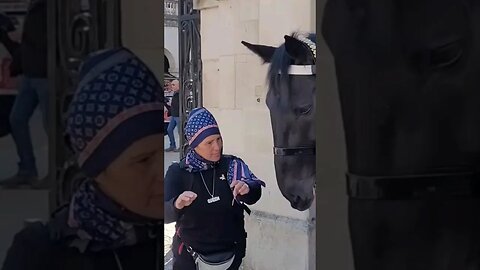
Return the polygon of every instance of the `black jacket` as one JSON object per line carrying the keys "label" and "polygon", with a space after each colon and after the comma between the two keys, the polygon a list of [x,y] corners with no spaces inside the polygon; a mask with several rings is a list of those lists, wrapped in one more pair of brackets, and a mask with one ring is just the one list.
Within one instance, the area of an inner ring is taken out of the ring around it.
{"label": "black jacket", "polygon": [[170,114],[173,117],[180,117],[179,104],[179,92],[176,92],[172,97],[171,103]]}
{"label": "black jacket", "polygon": [[157,235],[158,239],[133,246],[99,252],[92,252],[80,253],[78,249],[66,246],[62,238],[56,235],[57,230],[54,224],[66,222],[68,209],[55,216],[48,226],[40,223],[33,224],[20,231],[15,237],[13,243],[8,252],[3,266],[0,270],[109,270],[118,270],[122,269],[127,270],[156,270],[163,269],[163,260],[161,256],[163,250],[163,246],[161,242],[163,239],[163,227],[161,235]]}
{"label": "black jacket", "polygon": [[28,12],[24,23],[22,35],[22,40],[19,53],[13,55],[13,61],[12,65],[18,61],[21,63],[22,73],[28,77],[37,78],[47,78],[47,8],[45,0],[37,0]]}
{"label": "black jacket", "polygon": [[[199,173],[190,173],[181,167],[182,165],[178,163],[171,165],[168,170],[165,177],[165,223],[176,222],[176,226],[183,241],[193,247],[196,251],[206,253],[224,250],[229,247],[235,242],[243,241],[246,237],[246,233],[244,227],[244,208],[236,202],[232,207],[233,194],[226,179],[229,163],[232,157],[230,156],[224,156],[214,169],[201,172],[210,191],[214,190],[212,180],[215,179],[215,196],[219,196],[220,200],[212,204],[208,204],[206,200],[210,198]],[[189,206],[179,210],[175,208],[174,203],[177,197],[185,191],[194,191],[198,196],[194,202]],[[261,198],[261,186],[255,188],[251,188],[249,193],[243,196],[239,196],[238,199],[250,205],[255,203]]]}

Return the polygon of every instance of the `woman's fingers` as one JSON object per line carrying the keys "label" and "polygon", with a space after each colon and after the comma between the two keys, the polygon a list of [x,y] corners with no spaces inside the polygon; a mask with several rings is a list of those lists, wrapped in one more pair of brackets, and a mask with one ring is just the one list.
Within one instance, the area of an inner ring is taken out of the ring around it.
{"label": "woman's fingers", "polygon": [[243,195],[247,194],[249,192],[249,188],[247,184],[246,183],[242,181],[238,181],[234,188],[233,193],[233,194],[235,198],[238,194]]}
{"label": "woman's fingers", "polygon": [[233,192],[234,197],[236,197],[239,193],[239,192],[243,185],[243,184],[244,183],[239,181],[235,186]]}
{"label": "woman's fingers", "polygon": [[248,184],[244,183],[244,185],[240,188],[239,193],[240,195],[244,195],[248,193],[249,192],[249,188]]}
{"label": "woman's fingers", "polygon": [[176,204],[175,204],[178,209],[182,209],[183,207],[188,206],[197,198],[197,194],[193,192],[189,191],[184,191],[177,199]]}
{"label": "woman's fingers", "polygon": [[183,205],[188,206],[197,198],[197,194],[193,192],[189,191],[185,191],[183,195],[185,204]]}
{"label": "woman's fingers", "polygon": [[238,180],[233,180],[231,184],[230,183],[230,188],[232,188],[236,186],[239,182]]}
{"label": "woman's fingers", "polygon": [[194,200],[195,198],[196,200],[197,194],[191,191],[186,191],[182,194],[186,197]]}

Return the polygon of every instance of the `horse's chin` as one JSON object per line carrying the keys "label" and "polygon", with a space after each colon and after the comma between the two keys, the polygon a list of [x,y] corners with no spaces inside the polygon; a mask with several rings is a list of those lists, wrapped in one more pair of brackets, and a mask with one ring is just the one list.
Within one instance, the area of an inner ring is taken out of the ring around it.
{"label": "horse's chin", "polygon": [[315,190],[313,186],[312,185],[310,192],[300,191],[297,190],[296,192],[293,190],[288,191],[284,190],[282,192],[283,196],[289,201],[292,208],[297,210],[300,211],[304,211],[309,209],[312,205],[315,200]]}
{"label": "horse's chin", "polygon": [[314,200],[312,199],[313,200],[309,201],[299,204],[295,204],[292,202],[290,202],[291,207],[299,211],[305,211],[309,209],[311,207]]}

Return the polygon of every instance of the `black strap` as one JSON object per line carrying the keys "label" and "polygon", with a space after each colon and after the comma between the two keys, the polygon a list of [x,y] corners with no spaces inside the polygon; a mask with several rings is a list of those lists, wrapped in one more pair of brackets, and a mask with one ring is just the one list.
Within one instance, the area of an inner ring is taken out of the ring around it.
{"label": "black strap", "polygon": [[464,172],[462,173],[434,174],[395,176],[381,176],[377,177],[369,176],[363,176],[347,173],[347,193],[350,198],[361,199],[416,199],[435,196],[440,197],[476,197],[480,196],[480,172]]}

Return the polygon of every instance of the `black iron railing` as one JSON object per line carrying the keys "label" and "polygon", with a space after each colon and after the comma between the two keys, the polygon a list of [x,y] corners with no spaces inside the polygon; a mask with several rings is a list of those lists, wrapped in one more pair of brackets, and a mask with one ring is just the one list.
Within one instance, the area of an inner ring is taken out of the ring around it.
{"label": "black iron railing", "polygon": [[65,135],[66,112],[78,82],[78,72],[79,66],[85,57],[90,53],[100,49],[117,47],[121,45],[121,23],[120,10],[121,4],[120,0],[54,0],[54,9],[56,20],[56,24],[48,28],[55,27],[55,41],[56,53],[48,55],[54,58],[55,65],[50,65],[50,72],[55,73],[50,77],[55,79],[55,122],[55,156],[56,178],[55,187],[53,187],[56,205],[62,204],[68,201],[72,192],[83,178],[78,171],[75,159]]}
{"label": "black iron railing", "polygon": [[178,11],[179,33],[179,62],[180,84],[180,96],[181,124],[179,130],[182,148],[181,157],[183,157],[185,153],[187,145],[183,131],[184,124],[189,113],[192,109],[202,105],[202,72],[201,49],[200,22],[200,11],[193,8],[193,0],[179,0]]}

